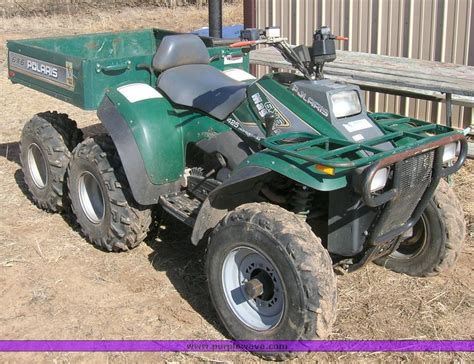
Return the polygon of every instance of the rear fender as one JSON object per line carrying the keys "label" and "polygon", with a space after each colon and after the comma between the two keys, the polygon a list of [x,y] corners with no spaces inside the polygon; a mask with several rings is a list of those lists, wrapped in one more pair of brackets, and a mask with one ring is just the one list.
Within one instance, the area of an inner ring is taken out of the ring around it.
{"label": "rear fender", "polygon": [[[168,101],[153,88],[145,84],[132,84],[125,88],[111,89],[104,98],[98,110],[97,115],[113,140],[118,152],[134,197],[138,203],[145,205],[156,204],[160,195],[180,190],[179,189],[184,166],[184,155],[181,128],[175,128],[180,119],[171,117],[168,112],[173,109]],[[132,92],[134,86],[136,91]]]}
{"label": "rear fender", "polygon": [[220,133],[231,130],[228,126],[208,116],[193,110],[177,109],[165,97],[152,87],[146,84],[136,83],[110,89],[105,96],[97,112],[99,118],[112,138],[120,156],[125,171],[134,197],[138,203],[145,205],[156,204],[160,195],[171,193],[179,190],[184,173],[186,148],[188,143],[196,143],[202,140],[211,138]]}

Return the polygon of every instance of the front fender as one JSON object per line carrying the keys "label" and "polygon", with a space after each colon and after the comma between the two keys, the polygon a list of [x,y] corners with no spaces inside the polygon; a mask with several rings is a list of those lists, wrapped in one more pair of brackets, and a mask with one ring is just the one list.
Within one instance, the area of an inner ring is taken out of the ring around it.
{"label": "front fender", "polygon": [[309,162],[293,157],[269,150],[264,150],[250,156],[240,164],[238,168],[246,168],[250,166],[256,166],[269,169],[302,184],[319,191],[331,191],[343,188],[348,185],[348,179],[347,174],[341,174],[329,175],[315,169],[315,165]]}
{"label": "front fender", "polygon": [[194,226],[191,241],[196,245],[210,232],[229,211],[244,203],[259,201],[259,183],[266,181],[268,176],[275,172],[314,189],[322,191],[330,191],[342,188],[348,185],[347,176],[343,175],[327,177],[316,172],[314,165],[284,156],[280,156],[276,153],[263,151],[252,155],[242,162],[232,174],[230,178],[212,192],[202,205]]}
{"label": "front fender", "polygon": [[258,194],[259,192],[258,184],[264,180],[272,171],[268,169],[255,166],[250,166],[246,168],[241,168],[233,173],[231,177],[210,193],[208,197],[202,205],[194,225],[191,239],[193,244],[196,245],[210,232],[229,211],[244,203],[251,202],[258,202],[259,198]]}

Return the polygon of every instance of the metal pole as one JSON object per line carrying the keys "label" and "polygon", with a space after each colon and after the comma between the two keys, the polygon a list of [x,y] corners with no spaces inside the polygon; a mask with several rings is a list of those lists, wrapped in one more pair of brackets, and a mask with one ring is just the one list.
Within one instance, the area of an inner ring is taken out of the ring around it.
{"label": "metal pole", "polygon": [[216,38],[222,38],[222,0],[209,0],[209,7],[208,5],[209,13],[209,36]]}
{"label": "metal pole", "polygon": [[244,0],[243,6],[244,14],[244,28],[255,28],[256,26],[256,1],[254,0]]}
{"label": "metal pole", "polygon": [[446,93],[446,125],[449,127],[453,126],[452,125],[452,94],[450,93]]}
{"label": "metal pole", "polygon": [[[256,0],[244,0],[243,5],[244,24],[244,28],[255,28],[256,26]],[[249,68],[250,73],[254,75],[255,77],[257,74],[257,70],[256,65],[251,64]]]}

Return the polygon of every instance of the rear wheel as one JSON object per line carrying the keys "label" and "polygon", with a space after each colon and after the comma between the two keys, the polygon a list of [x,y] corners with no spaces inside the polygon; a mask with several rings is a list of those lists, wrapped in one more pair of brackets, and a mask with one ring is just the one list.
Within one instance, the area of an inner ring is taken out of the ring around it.
{"label": "rear wheel", "polygon": [[[317,338],[324,338],[329,334],[336,315],[336,279],[332,269],[332,262],[327,252],[323,247],[319,238],[314,235],[307,224],[291,213],[279,207],[266,203],[252,203],[243,205],[228,213],[212,233],[207,253],[206,271],[211,298],[218,315],[232,337],[237,340],[309,340]],[[281,360],[293,357],[297,353],[273,352],[257,352],[262,358],[274,360]]]}
{"label": "rear wheel", "polygon": [[136,247],[146,236],[151,223],[151,213],[150,209],[140,206],[134,201],[117,152],[109,136],[99,136],[87,139],[76,147],[69,169],[68,186],[73,211],[84,234],[93,244],[106,251],[125,251]]}
{"label": "rear wheel", "polygon": [[24,178],[35,204],[42,209],[53,212],[59,211],[65,206],[66,186],[64,182],[67,168],[71,158],[73,149],[82,139],[82,132],[77,127],[75,122],[68,118],[66,114],[60,114],[56,112],[46,112],[35,115],[24,127],[21,136],[20,147],[20,156]]}
{"label": "rear wheel", "polygon": [[397,272],[420,277],[437,275],[443,271],[453,267],[462,249],[465,238],[465,223],[461,205],[454,192],[445,181],[442,179],[432,199],[413,229],[413,233],[411,237],[401,242],[399,247],[388,256],[377,259],[375,263]]}

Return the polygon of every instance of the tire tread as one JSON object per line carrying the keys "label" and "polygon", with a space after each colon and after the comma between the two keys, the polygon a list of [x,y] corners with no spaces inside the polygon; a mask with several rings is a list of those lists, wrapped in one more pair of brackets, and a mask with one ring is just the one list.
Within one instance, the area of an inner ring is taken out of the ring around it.
{"label": "tire tread", "polygon": [[66,186],[64,183],[67,168],[72,156],[72,152],[76,145],[82,140],[83,136],[82,131],[78,129],[75,121],[69,118],[67,114],[59,113],[55,111],[49,111],[36,114],[23,128],[20,144],[20,157],[22,164],[22,169],[25,176],[29,173],[27,165],[27,151],[23,141],[25,137],[34,135],[43,145],[46,150],[47,157],[50,168],[52,182],[51,187],[46,195],[41,197],[34,193],[27,178],[26,182],[29,188],[34,203],[40,208],[50,212],[58,212],[68,207],[64,197],[67,196]]}
{"label": "tire tread", "polygon": [[[140,244],[146,237],[152,222],[151,209],[138,205],[134,200],[129,187],[126,176],[121,163],[120,158],[111,138],[107,135],[99,135],[87,139],[78,145],[74,151],[73,159],[80,158],[88,161],[96,165],[98,170],[102,177],[108,191],[108,196],[111,208],[111,219],[109,228],[107,230],[107,236],[92,238],[83,224],[79,223],[82,232],[93,244],[106,251],[126,251],[134,248]],[[77,212],[77,207],[72,204],[73,211],[78,220],[80,215]],[[71,189],[71,181],[68,180],[69,189]]]}
{"label": "tire tread", "polygon": [[[311,230],[304,220],[292,213],[278,206],[268,203],[250,203],[239,206],[225,217],[214,230],[213,234],[218,233],[219,230],[233,222],[243,221],[256,225],[272,234],[276,241],[281,242],[281,249],[285,249],[297,269],[306,298],[306,308],[304,314],[304,327],[298,340],[314,340],[315,335],[320,338],[324,338],[328,336],[336,316],[336,307],[337,297],[336,278],[333,273],[332,262],[328,252],[322,245],[320,239]],[[295,357],[297,353],[285,352],[274,352],[270,353],[256,353],[266,360],[282,361]],[[314,282],[318,282],[318,295],[316,296],[312,290]],[[315,256],[320,258],[316,260],[321,264],[317,267],[313,261]]]}

